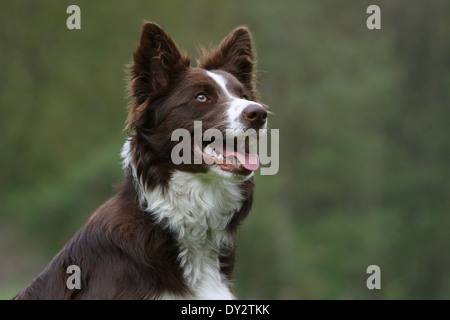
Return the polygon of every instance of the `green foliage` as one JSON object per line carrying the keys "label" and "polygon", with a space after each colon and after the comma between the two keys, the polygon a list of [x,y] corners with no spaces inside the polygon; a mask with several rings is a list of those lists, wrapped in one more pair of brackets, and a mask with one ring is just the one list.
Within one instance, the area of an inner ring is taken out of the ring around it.
{"label": "green foliage", "polygon": [[[257,176],[256,204],[241,229],[235,278],[239,298],[331,299],[450,299],[449,201],[450,71],[450,26],[448,1],[377,1],[382,13],[382,30],[368,30],[366,9],[371,1],[172,1],[77,1],[82,13],[82,29],[70,31],[65,26],[69,1],[16,1],[0,2],[0,220],[3,227],[12,225],[23,233],[19,238],[34,242],[36,249],[48,258],[54,255],[84,222],[92,211],[114,193],[112,185],[122,180],[119,153],[125,137],[126,99],[125,67],[138,40],[142,21],[151,20],[161,24],[181,47],[190,53],[195,64],[196,44],[216,44],[235,26],[245,24],[252,30],[259,60],[259,91],[274,114],[270,118],[271,127],[280,130],[280,170],[275,176]],[[0,297],[8,298],[11,290],[35,274],[17,276],[13,272],[0,275]],[[366,268],[373,264],[381,266],[382,290],[366,289]],[[21,250],[18,242],[10,251],[0,250],[0,261],[7,261],[12,251]]]}

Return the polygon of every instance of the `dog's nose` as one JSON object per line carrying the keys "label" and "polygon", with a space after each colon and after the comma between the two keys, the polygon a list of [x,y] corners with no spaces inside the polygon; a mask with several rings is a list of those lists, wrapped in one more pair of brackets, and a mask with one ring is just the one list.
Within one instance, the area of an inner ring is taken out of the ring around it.
{"label": "dog's nose", "polygon": [[264,125],[266,121],[267,116],[267,112],[265,108],[258,104],[250,104],[244,109],[242,113],[243,119],[249,123],[252,128],[258,129]]}

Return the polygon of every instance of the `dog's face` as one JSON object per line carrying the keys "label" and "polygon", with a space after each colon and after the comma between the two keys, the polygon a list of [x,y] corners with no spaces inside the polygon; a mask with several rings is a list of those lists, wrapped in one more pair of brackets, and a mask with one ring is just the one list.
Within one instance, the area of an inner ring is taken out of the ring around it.
{"label": "dog's face", "polygon": [[[220,176],[233,181],[244,181],[251,177],[260,164],[255,149],[255,143],[259,130],[267,127],[267,111],[260,103],[256,102],[256,91],[254,85],[254,57],[250,33],[246,28],[239,28],[230,33],[217,48],[209,52],[203,51],[203,57],[198,62],[198,67],[190,68],[190,58],[182,53],[170,37],[157,24],[145,23],[139,45],[133,55],[134,61],[130,68],[131,73],[130,94],[133,99],[129,109],[128,129],[135,131],[131,146],[137,173],[141,179],[151,185],[151,175],[156,174],[158,180],[164,180],[174,169],[192,172],[201,172]],[[189,154],[184,150],[175,149],[180,142],[171,136],[178,129],[183,129],[189,133]],[[175,164],[174,155],[193,160]]]}

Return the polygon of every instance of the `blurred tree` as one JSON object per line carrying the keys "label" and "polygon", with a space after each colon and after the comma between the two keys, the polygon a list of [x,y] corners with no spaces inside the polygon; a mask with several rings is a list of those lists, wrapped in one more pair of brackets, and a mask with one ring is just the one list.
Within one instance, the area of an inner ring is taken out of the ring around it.
{"label": "blurred tree", "polygon": [[[126,134],[122,130],[126,116],[126,85],[124,70],[138,41],[142,20],[153,20],[164,26],[178,44],[195,58],[196,45],[216,44],[236,25],[247,25],[253,33],[259,60],[259,88],[263,100],[273,110],[269,125],[280,130],[280,171],[274,176],[257,176],[256,204],[240,233],[235,279],[239,298],[285,298],[289,299],[344,298],[448,299],[450,295],[449,177],[450,59],[450,3],[444,0],[420,1],[376,1],[381,9],[381,30],[368,30],[366,9],[373,1],[350,0],[345,2],[304,0],[298,1],[189,1],[124,1],[96,2],[80,0],[75,3],[81,8],[82,30],[66,29],[66,9],[70,1],[17,1],[0,2],[0,242],[9,244],[0,247],[0,288],[29,281],[86,220],[91,212],[114,193],[112,186],[122,178],[119,153]],[[23,249],[22,244],[12,240],[17,232],[17,239],[28,239],[45,258],[37,257],[34,269],[19,273],[6,262]],[[373,263],[381,267],[381,290],[368,290],[366,268]]]}

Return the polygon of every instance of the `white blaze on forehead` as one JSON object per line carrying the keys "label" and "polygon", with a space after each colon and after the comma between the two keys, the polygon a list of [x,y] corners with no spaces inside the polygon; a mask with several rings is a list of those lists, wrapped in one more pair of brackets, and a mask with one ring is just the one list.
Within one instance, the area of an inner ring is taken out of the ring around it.
{"label": "white blaze on forehead", "polygon": [[215,73],[209,72],[211,71],[206,71],[207,75],[214,80],[217,84],[223,91],[227,96],[229,98],[233,98],[226,86],[227,82],[225,78],[221,75]]}
{"label": "white blaze on forehead", "polygon": [[208,71],[206,71],[207,75],[214,80],[216,84],[220,87],[230,101],[228,105],[226,110],[226,114],[228,119],[230,129],[240,129],[247,130],[246,126],[242,123],[241,118],[242,113],[245,108],[250,104],[259,104],[255,102],[240,98],[232,95],[227,88],[227,80],[222,75]]}

